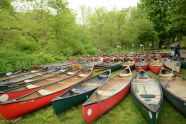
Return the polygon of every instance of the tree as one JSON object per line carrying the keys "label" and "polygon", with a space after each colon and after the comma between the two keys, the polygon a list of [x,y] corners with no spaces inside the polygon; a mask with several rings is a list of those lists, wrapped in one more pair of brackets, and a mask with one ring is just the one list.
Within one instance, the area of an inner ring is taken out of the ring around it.
{"label": "tree", "polygon": [[176,37],[179,41],[180,40],[182,39],[182,35],[186,35],[186,10],[185,5],[186,7],[186,1],[184,0],[170,0],[171,6],[170,5],[170,10],[166,13],[168,13],[168,17],[167,17],[170,21],[170,22],[167,27],[167,29],[171,34],[172,36],[173,34],[173,41],[174,43]]}
{"label": "tree", "polygon": [[126,26],[125,37],[128,43],[128,44],[135,45],[139,46],[139,44],[143,44],[147,46],[147,45],[152,44],[152,48],[154,46],[154,42],[157,41],[157,33],[154,29],[153,27],[154,27],[153,23],[147,18],[146,17],[145,13],[139,8],[132,8],[128,11],[130,11],[130,15],[127,22]]}
{"label": "tree", "polygon": [[167,18],[167,12],[169,8],[170,7],[168,2],[170,1],[168,0],[140,0],[140,3],[137,5],[141,8],[147,13],[149,19],[155,24],[154,27],[157,32],[158,32],[159,44],[159,48],[161,48],[161,46],[170,36],[168,32],[166,30],[167,25],[169,24],[169,20]]}

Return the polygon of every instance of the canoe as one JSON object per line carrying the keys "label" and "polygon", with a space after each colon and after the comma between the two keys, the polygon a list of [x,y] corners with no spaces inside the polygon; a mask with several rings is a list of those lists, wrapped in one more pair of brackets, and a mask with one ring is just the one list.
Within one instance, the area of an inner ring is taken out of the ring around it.
{"label": "canoe", "polygon": [[149,62],[143,59],[140,61],[135,63],[135,67],[137,71],[142,70],[148,70],[149,64]]}
{"label": "canoe", "polygon": [[130,69],[128,66],[127,68],[122,71],[122,72],[110,79],[93,93],[88,100],[84,103],[82,108],[84,120],[89,123],[91,123],[95,121],[97,119],[103,114],[110,110],[110,109],[116,105],[129,93],[130,89],[130,82],[132,78],[132,74]]}
{"label": "canoe", "polygon": [[[44,78],[44,79],[51,75],[58,74],[56,73],[61,73],[62,68],[61,71],[59,67],[58,69],[49,71],[45,71],[41,72],[36,76],[32,77],[32,76],[26,80],[22,80],[6,84],[0,84],[0,93],[3,92],[9,91],[9,90],[24,86],[28,84],[29,83],[38,81]],[[66,68],[68,69],[69,69],[71,68]],[[63,67],[65,68],[67,67]]]}
{"label": "canoe", "polygon": [[181,65],[179,61],[173,60],[167,58],[163,60],[163,62],[166,68],[170,69],[178,73],[180,72]]}
{"label": "canoe", "polygon": [[129,66],[132,71],[135,67],[135,62],[132,58],[131,60],[129,60],[125,62],[122,64],[122,68],[124,69]]}
{"label": "canoe", "polygon": [[171,71],[167,69],[162,69],[162,70],[159,75],[159,79],[162,87],[165,98],[179,111],[185,116],[186,116],[186,91],[185,93],[186,87],[186,79],[183,78],[176,74],[175,74]]}
{"label": "canoe", "polygon": [[149,69],[156,74],[160,74],[159,73],[163,67],[163,62],[162,61],[157,59],[154,59],[150,61],[149,64]]}
{"label": "canoe", "polygon": [[28,94],[27,94],[16,99],[5,102],[0,104],[0,113],[3,118],[7,120],[10,120],[15,119],[33,111],[51,104],[51,100],[68,90],[71,87],[79,83],[80,81],[85,80],[91,77],[92,75],[93,69],[88,69],[90,70],[85,70],[79,74],[73,75],[64,79],[48,85]]}
{"label": "canoe", "polygon": [[186,69],[186,58],[180,58],[181,68]]}
{"label": "canoe", "polygon": [[72,75],[80,73],[82,70],[81,68],[73,70],[69,69],[71,68],[66,68],[66,71],[65,69],[63,70],[59,70],[63,72],[54,73],[51,75],[52,74],[48,75],[45,75],[49,77],[47,77],[42,79],[38,79],[37,81],[28,82],[23,85],[20,85],[19,87],[12,89],[7,90],[2,92],[0,92],[0,103],[5,102],[9,100],[11,100],[19,97],[32,92],[44,86],[57,81],[58,80],[63,80],[63,79],[68,77]]}
{"label": "canoe", "polygon": [[10,76],[12,76],[16,74],[21,74],[19,73],[27,72],[27,70],[23,69],[19,70],[17,70],[9,72],[4,73],[0,73],[0,80],[1,78],[1,77],[8,76],[12,75]]}
{"label": "canoe", "polygon": [[48,72],[51,72],[56,70],[60,68],[56,67],[50,66],[52,67],[43,68],[45,69],[34,71],[36,70],[34,70],[30,72],[25,72],[23,75],[21,72],[21,75],[17,75],[13,77],[12,76],[8,76],[8,78],[6,77],[2,77],[0,80],[0,84],[10,84],[18,82],[23,80],[30,79],[30,78],[38,76]]}
{"label": "canoe", "polygon": [[141,56],[136,56],[135,58],[134,56],[134,61],[137,62],[141,61]]}
{"label": "canoe", "polygon": [[52,100],[52,104],[54,109],[54,112],[57,114],[59,114],[74,106],[83,102],[90,97],[95,90],[102,85],[109,79],[110,71],[111,70],[108,70],[91,78],[87,80],[81,82],[76,85],[63,94],[59,96]]}
{"label": "canoe", "polygon": [[186,62],[181,62],[181,67],[184,69],[186,69]]}
{"label": "canoe", "polygon": [[120,62],[108,62],[106,63],[95,65],[94,69],[97,73],[97,71],[101,71],[107,69],[111,69],[111,72],[115,71],[121,68],[122,68],[122,63]]}
{"label": "canoe", "polygon": [[133,79],[131,82],[131,90],[132,96],[134,100],[134,102],[139,110],[142,114],[147,121],[148,119],[148,123],[152,124],[156,124],[158,120],[159,114],[160,112],[163,99],[163,94],[161,88],[158,81],[156,80],[150,75],[145,71],[144,70],[140,70],[133,78]]}

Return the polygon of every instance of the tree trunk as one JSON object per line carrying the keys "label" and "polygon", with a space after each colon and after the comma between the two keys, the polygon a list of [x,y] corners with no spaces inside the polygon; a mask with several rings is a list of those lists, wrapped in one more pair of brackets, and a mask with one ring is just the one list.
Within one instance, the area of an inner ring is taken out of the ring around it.
{"label": "tree trunk", "polygon": [[159,49],[161,49],[163,41],[161,39],[158,46]]}

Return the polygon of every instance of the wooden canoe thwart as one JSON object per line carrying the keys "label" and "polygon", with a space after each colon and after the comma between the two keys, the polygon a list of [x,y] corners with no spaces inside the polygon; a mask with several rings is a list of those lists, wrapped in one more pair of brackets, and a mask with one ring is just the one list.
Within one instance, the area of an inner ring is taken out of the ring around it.
{"label": "wooden canoe thwart", "polygon": [[[75,74],[77,74],[81,72],[82,70],[82,68],[71,70],[71,68],[67,68],[69,67],[66,68],[62,70],[58,70],[60,71],[57,73],[54,72],[52,75],[46,75],[49,77],[44,77],[43,79],[39,79],[35,81],[26,83],[24,85],[20,85],[19,87],[13,89],[7,90],[5,91],[7,92],[4,92],[0,93],[0,103],[3,102],[14,99],[16,98],[24,95],[34,91],[44,86],[54,82],[62,80]],[[8,99],[2,99],[2,96],[5,96],[6,94],[7,98]]]}
{"label": "wooden canoe thwart", "polygon": [[84,103],[82,108],[84,120],[89,123],[93,122],[103,114],[110,110],[113,107],[117,104],[129,93],[130,89],[130,82],[132,78],[132,74],[130,69],[128,66],[127,68],[122,71],[122,72],[110,79],[104,84],[94,92],[90,98]]}
{"label": "wooden canoe thwart", "polygon": [[134,101],[137,107],[145,118],[146,119],[147,119],[150,124],[156,124],[158,120],[159,115],[161,108],[161,104],[163,100],[163,94],[160,86],[157,80],[156,80],[150,75],[145,71],[144,70],[140,70],[134,77],[132,81],[131,82],[131,90]]}
{"label": "wooden canoe thwart", "polygon": [[186,79],[183,78],[178,75],[173,73],[174,72],[167,69],[164,68],[164,70],[163,68],[159,75],[159,80],[161,84],[164,94],[165,98],[179,111],[185,116],[186,116],[186,90],[185,92],[186,88]]}
{"label": "wooden canoe thwart", "polygon": [[153,59],[155,60],[151,60],[149,63],[149,69],[156,74],[160,74],[159,73],[163,67],[164,66],[162,61],[157,59]]}
{"label": "wooden canoe thwart", "polygon": [[58,81],[57,81],[54,83],[49,84],[45,86],[40,89],[25,95],[13,100],[8,101],[0,104],[0,112],[2,117],[7,120],[11,120],[17,118],[33,111],[51,104],[51,100],[56,97],[68,90],[71,87],[79,83],[80,81],[85,80],[91,77],[92,75],[93,69],[87,69],[89,70],[85,70],[79,74],[73,75],[62,80]]}
{"label": "wooden canoe thwart", "polygon": [[99,87],[105,83],[109,78],[110,72],[110,70],[108,70],[104,72],[82,82],[78,84],[71,88],[63,94],[59,96],[52,100],[52,104],[54,109],[54,112],[57,114],[59,114],[72,107],[75,105],[76,105],[83,102],[87,99],[88,99],[91,94]]}
{"label": "wooden canoe thwart", "polygon": [[166,59],[163,60],[163,62],[166,68],[167,68],[179,73],[180,71],[181,65],[179,61],[177,61],[166,58]]}

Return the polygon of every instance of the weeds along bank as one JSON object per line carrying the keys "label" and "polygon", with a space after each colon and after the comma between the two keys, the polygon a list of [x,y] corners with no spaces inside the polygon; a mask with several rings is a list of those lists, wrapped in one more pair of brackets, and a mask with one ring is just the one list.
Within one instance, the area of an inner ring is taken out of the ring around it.
{"label": "weeds along bank", "polygon": [[34,66],[37,65],[41,65],[64,60],[64,57],[56,56],[49,54],[41,54],[43,53],[37,54],[26,54],[22,52],[6,50],[2,50],[4,51],[0,51],[0,73],[2,72],[6,72],[21,69],[30,69]]}

